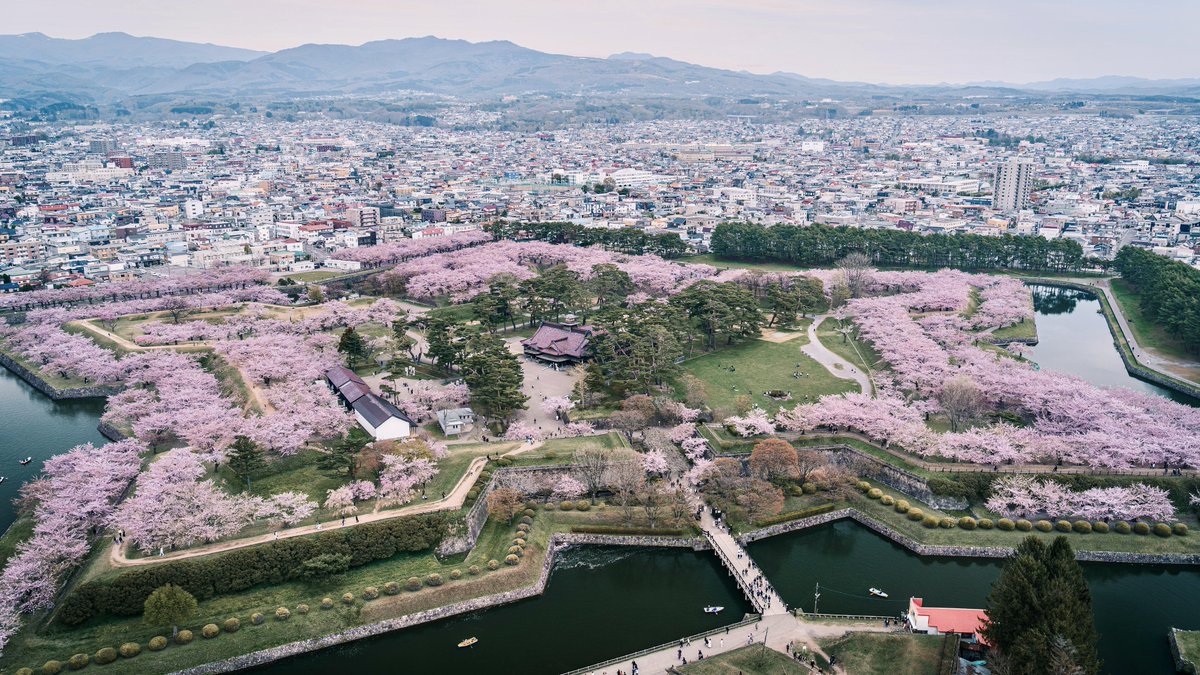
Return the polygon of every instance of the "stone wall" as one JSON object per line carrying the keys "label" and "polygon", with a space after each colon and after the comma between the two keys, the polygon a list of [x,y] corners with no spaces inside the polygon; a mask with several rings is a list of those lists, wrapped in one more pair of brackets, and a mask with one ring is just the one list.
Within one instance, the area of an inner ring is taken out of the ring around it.
{"label": "stone wall", "polygon": [[1177,641],[1177,634],[1179,629],[1172,627],[1168,634],[1170,648],[1177,672],[1184,673],[1191,675],[1196,675],[1197,671],[1196,664],[1191,661],[1184,658]]}
{"label": "stone wall", "polygon": [[934,494],[929,488],[926,479],[908,471],[894,466],[878,458],[843,444],[833,444],[829,446],[813,448],[835,454],[835,462],[844,464],[855,463],[861,468],[868,468],[857,473],[886,485],[909,497],[940,510],[966,510],[970,503],[964,499]]}
{"label": "stone wall", "polygon": [[0,363],[29,384],[50,398],[55,400],[84,398],[107,397],[120,392],[123,388],[118,385],[97,386],[61,389],[52,386],[38,375],[4,353],[0,351]]}
{"label": "stone wall", "polygon": [[97,429],[101,435],[110,440],[115,442],[127,439],[129,436],[116,427],[106,422],[101,421],[97,428]]}

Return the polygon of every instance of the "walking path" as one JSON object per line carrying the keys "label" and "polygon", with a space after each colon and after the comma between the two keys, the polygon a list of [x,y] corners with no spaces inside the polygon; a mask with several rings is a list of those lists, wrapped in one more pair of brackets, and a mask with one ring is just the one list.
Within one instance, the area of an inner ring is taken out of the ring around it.
{"label": "walking path", "polygon": [[764,616],[769,616],[788,613],[785,603],[739,543],[720,525],[715,521],[707,507],[702,507],[701,523],[702,531],[716,553],[754,607],[756,611]]}
{"label": "walking path", "polygon": [[801,351],[815,360],[823,366],[836,377],[843,379],[852,379],[856,381],[863,393],[871,394],[874,390],[869,375],[861,371],[856,367],[823,345],[817,336],[817,327],[831,315],[823,314],[815,317],[808,328],[808,343],[801,347]]}
{"label": "walking path", "polygon": [[[314,525],[304,525],[281,529],[275,532],[218,542],[167,553],[161,556],[150,556],[139,558],[129,558],[126,551],[128,544],[113,544],[110,549],[110,564],[114,567],[143,566],[203,556],[257,545],[280,539],[313,534],[318,532],[396,518],[406,517],[446,510],[456,510],[461,508],[469,491],[487,463],[486,457],[476,457],[470,464],[453,489],[443,498],[401,508],[357,514],[357,520],[338,526],[338,518]],[[541,441],[530,444],[523,444],[504,453],[500,456],[510,457],[542,447]]]}

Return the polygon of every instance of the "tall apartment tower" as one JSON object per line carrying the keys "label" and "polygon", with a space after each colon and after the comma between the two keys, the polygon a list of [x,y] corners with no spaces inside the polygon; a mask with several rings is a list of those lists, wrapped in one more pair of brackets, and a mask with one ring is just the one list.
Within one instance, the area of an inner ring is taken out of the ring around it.
{"label": "tall apartment tower", "polygon": [[997,166],[993,188],[994,193],[993,208],[1003,211],[1018,211],[1028,206],[1033,184],[1033,165],[1029,160],[1021,159],[1011,159]]}

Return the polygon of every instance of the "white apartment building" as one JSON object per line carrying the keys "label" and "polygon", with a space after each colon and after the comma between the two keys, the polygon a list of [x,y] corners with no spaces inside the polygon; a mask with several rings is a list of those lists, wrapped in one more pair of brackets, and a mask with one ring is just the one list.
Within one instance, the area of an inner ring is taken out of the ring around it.
{"label": "white apartment building", "polygon": [[1033,184],[1033,164],[1029,160],[1021,159],[1012,159],[997,166],[994,184],[993,208],[1002,211],[1017,211],[1028,206]]}

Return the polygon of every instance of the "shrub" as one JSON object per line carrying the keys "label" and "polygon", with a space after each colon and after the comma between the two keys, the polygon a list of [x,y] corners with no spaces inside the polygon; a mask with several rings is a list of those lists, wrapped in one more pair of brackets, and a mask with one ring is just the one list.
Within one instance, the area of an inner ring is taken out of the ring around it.
{"label": "shrub", "polygon": [[1186,536],[1188,533],[1188,526],[1183,523],[1176,523],[1172,528],[1173,533],[1178,536]]}
{"label": "shrub", "polygon": [[220,628],[216,624],[210,623],[202,627],[201,633],[204,638],[210,639],[216,637],[220,632]]}
{"label": "shrub", "polygon": [[275,616],[277,620],[281,621],[285,621],[289,619],[291,614],[290,610],[285,607],[280,607],[275,610]]}
{"label": "shrub", "polygon": [[862,492],[866,492],[871,489],[870,483],[866,481],[858,481],[856,484],[857,488]]}
{"label": "shrub", "polygon": [[367,586],[363,591],[362,596],[364,600],[373,600],[379,597],[379,589],[374,586]]}
{"label": "shrub", "polygon": [[[70,670],[79,670],[87,666],[90,661],[89,655],[82,653],[77,653],[68,658],[67,665]],[[97,660],[99,662],[98,657]]]}
{"label": "shrub", "polygon": [[932,515],[928,515],[923,517],[922,523],[925,527],[930,528],[935,528],[939,526],[940,519]]}
{"label": "shrub", "polygon": [[884,493],[878,488],[872,488],[867,492],[867,496],[872,499],[880,499]]}
{"label": "shrub", "polygon": [[814,494],[819,490],[816,484],[809,482],[801,484],[800,489],[803,494]]}
{"label": "shrub", "polygon": [[[236,633],[240,628],[240,621],[237,617],[232,617],[225,620],[222,625],[223,630],[228,633]],[[332,606],[332,601],[330,601],[330,605]]]}
{"label": "shrub", "polygon": [[954,519],[947,517],[942,517],[939,522],[939,527],[945,529],[949,529],[955,527],[955,523]]}
{"label": "shrub", "polygon": [[175,637],[175,641],[177,644],[184,645],[189,644],[194,638],[192,631],[185,629],[178,632]]}
{"label": "shrub", "polygon": [[253,612],[250,618],[253,625],[260,625],[264,623],[265,619],[263,614],[259,612]]}
{"label": "shrub", "polygon": [[585,499],[576,501],[575,505],[576,511],[586,511],[590,510],[591,505],[589,501]]}
{"label": "shrub", "polygon": [[895,499],[889,495],[885,495],[880,499],[880,503],[886,506],[891,506],[895,504]]}
{"label": "shrub", "polygon": [[1024,532],[1030,532],[1033,528],[1033,523],[1026,519],[1019,519],[1015,522],[1017,530]]}
{"label": "shrub", "polygon": [[168,641],[166,637],[162,636],[153,636],[148,642],[148,649],[151,651],[160,651],[166,648]]}
{"label": "shrub", "polygon": [[[109,647],[98,649],[94,657],[96,663],[102,665],[110,664],[116,661],[118,657],[118,654],[115,648]],[[84,657],[84,665],[86,665],[86,655],[79,654]]]}
{"label": "shrub", "polygon": [[510,554],[505,557],[505,563],[509,565],[517,565],[520,559],[517,555]]}
{"label": "shrub", "polygon": [[1125,521],[1119,521],[1112,526],[1114,531],[1120,534],[1129,534],[1132,529],[1129,523]]}
{"label": "shrub", "polygon": [[296,610],[299,614],[304,615],[310,613],[310,606],[304,603],[302,603],[297,605]]}
{"label": "shrub", "polygon": [[984,530],[990,530],[994,528],[994,523],[991,519],[985,518],[980,518],[977,523],[979,529]]}
{"label": "shrub", "polygon": [[911,508],[907,513],[907,518],[912,521],[921,521],[924,517],[923,511],[919,508]]}
{"label": "shrub", "polygon": [[16,671],[15,675],[34,675],[34,671],[30,668],[26,667],[25,668],[21,668]]}
{"label": "shrub", "polygon": [[482,572],[481,568],[477,565],[471,565],[468,569],[468,574],[473,576],[477,576]]}
{"label": "shrub", "polygon": [[536,513],[532,507],[528,507],[523,511],[523,515],[532,518],[534,517]]}
{"label": "shrub", "polygon": [[386,582],[383,587],[383,592],[388,595],[395,595],[399,593],[400,589],[399,583],[394,582]]}
{"label": "shrub", "polygon": [[527,510],[531,510],[536,509],[537,505],[536,501],[531,500],[527,500],[524,504],[524,508]]}
{"label": "shrub", "polygon": [[530,531],[531,527],[530,525],[524,523],[520,523],[516,529],[518,533],[526,533]]}
{"label": "shrub", "polygon": [[1150,530],[1150,526],[1146,523],[1142,522],[1137,522],[1133,527],[1133,531],[1137,534],[1141,535],[1145,535],[1149,534]]}
{"label": "shrub", "polygon": [[466,497],[467,499],[472,500],[477,499],[480,493],[478,488],[472,488],[467,492]]}
{"label": "shrub", "polygon": [[970,531],[976,529],[977,525],[977,521],[973,518],[965,515],[958,520],[958,526],[962,529]]}
{"label": "shrub", "polygon": [[998,530],[1005,531],[1012,531],[1015,529],[1016,525],[1014,521],[1008,518],[1000,518],[996,524]]}
{"label": "shrub", "polygon": [[1083,534],[1090,534],[1092,531],[1092,527],[1090,521],[1079,520],[1072,523],[1072,528],[1076,533]]}
{"label": "shrub", "polygon": [[1097,533],[1108,533],[1110,530],[1108,523],[1102,521],[1098,521],[1092,524],[1092,530]]}
{"label": "shrub", "polygon": [[574,502],[568,500],[564,500],[559,504],[559,509],[563,511],[570,511],[574,509]]}
{"label": "shrub", "polygon": [[527,542],[522,538],[518,537],[513,540],[513,545],[523,548],[525,547]]}
{"label": "shrub", "polygon": [[514,545],[508,548],[507,553],[516,555],[520,555],[522,549],[518,546]]}
{"label": "shrub", "polygon": [[1049,521],[1043,519],[1036,522],[1034,526],[1040,531],[1045,532],[1050,532],[1054,528],[1053,524]]}
{"label": "shrub", "polygon": [[894,510],[899,513],[907,513],[911,507],[910,503],[907,500],[901,499],[896,501],[894,506]]}
{"label": "shrub", "polygon": [[444,578],[440,574],[436,573],[431,573],[425,577],[424,583],[428,586],[432,587],[436,587],[444,584]]}
{"label": "shrub", "polygon": [[557,508],[553,502],[548,502],[543,505],[543,509],[547,511],[553,511]]}
{"label": "shrub", "polygon": [[142,649],[140,644],[135,642],[122,643],[118,649],[119,655],[124,658],[133,658],[139,655]]}
{"label": "shrub", "polygon": [[405,584],[405,588],[409,591],[413,592],[418,591],[422,588],[421,580],[417,577],[411,577],[406,580]]}
{"label": "shrub", "polygon": [[1059,519],[1061,520],[1056,521],[1053,528],[1060,532],[1070,532],[1072,528],[1072,525],[1070,521],[1063,519]]}
{"label": "shrub", "polygon": [[462,578],[462,574],[461,570],[455,569],[450,572],[449,576],[451,580],[457,580]]}
{"label": "shrub", "polygon": [[526,524],[531,525],[532,523],[532,518],[528,516],[523,516],[520,520],[521,525],[522,524]]}
{"label": "shrub", "polygon": [[1172,533],[1171,526],[1165,523],[1158,523],[1153,526],[1154,534],[1161,537],[1170,537]]}
{"label": "shrub", "polygon": [[495,559],[488,560],[487,567],[488,569],[493,571],[498,569],[500,565],[499,561]]}
{"label": "shrub", "polygon": [[344,604],[349,605],[353,604],[355,596],[352,593],[348,592],[344,593],[341,599]]}
{"label": "shrub", "polygon": [[333,599],[329,597],[323,597],[320,604],[321,608],[327,610],[332,608],[334,604]]}
{"label": "shrub", "polygon": [[61,672],[62,668],[61,662],[54,660],[49,660],[42,666],[41,670],[44,675],[56,675]]}

